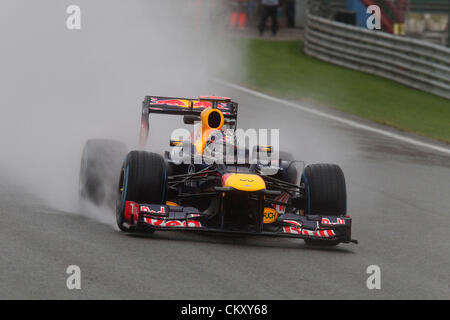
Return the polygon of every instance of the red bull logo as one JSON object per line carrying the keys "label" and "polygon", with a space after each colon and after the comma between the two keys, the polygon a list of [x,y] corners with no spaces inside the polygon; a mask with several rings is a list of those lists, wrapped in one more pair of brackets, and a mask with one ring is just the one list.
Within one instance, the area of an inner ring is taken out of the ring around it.
{"label": "red bull logo", "polygon": [[[163,110],[161,109],[157,109],[157,105],[164,106],[162,105],[169,106],[185,108],[188,108],[192,106],[192,108],[201,109],[206,109],[213,106],[213,102],[209,100],[205,100],[201,99],[197,100],[181,99],[163,99],[155,97],[152,97],[151,102],[151,110]],[[222,110],[226,112],[231,108],[228,102],[217,102],[217,108]]]}
{"label": "red bull logo", "polygon": [[212,107],[212,102],[208,101],[195,101],[193,105],[194,108],[202,108],[206,109],[207,108]]}
{"label": "red bull logo", "polygon": [[168,99],[164,100],[155,100],[151,102],[152,104],[157,105],[165,105],[172,106],[185,107],[189,107],[189,103],[187,100],[175,99]]}

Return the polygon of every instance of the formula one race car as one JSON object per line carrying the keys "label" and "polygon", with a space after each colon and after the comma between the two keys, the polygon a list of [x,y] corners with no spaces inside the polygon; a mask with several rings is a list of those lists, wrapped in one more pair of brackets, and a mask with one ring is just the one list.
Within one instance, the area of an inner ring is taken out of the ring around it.
{"label": "formula one race car", "polygon": [[[118,227],[125,232],[149,232],[169,230],[199,232],[255,235],[298,238],[304,239],[307,244],[334,245],[356,241],[351,238],[351,219],[346,213],[346,186],[343,172],[339,166],[332,164],[314,164],[298,170],[299,163],[286,154],[280,159],[270,157],[274,152],[272,145],[240,146],[236,139],[238,104],[229,98],[217,97],[201,97],[197,99],[174,98],[147,96],[143,103],[139,151],[131,151],[126,156],[126,147],[119,142],[107,140],[89,140],[84,148],[80,176],[80,198],[99,205],[116,203],[116,218]],[[170,141],[171,150],[162,155],[143,150],[146,144],[149,128],[149,113],[176,115],[182,115],[185,124],[194,125],[194,132],[184,139]]]}

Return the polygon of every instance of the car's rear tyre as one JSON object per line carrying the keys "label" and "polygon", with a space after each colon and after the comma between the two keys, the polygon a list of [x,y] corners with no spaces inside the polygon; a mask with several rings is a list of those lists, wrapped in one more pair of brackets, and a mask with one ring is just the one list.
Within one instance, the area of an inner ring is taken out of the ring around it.
{"label": "car's rear tyre", "polygon": [[119,170],[125,156],[128,151],[126,145],[121,142],[107,139],[91,139],[86,142],[83,150],[80,168],[79,181],[79,195],[80,199],[98,205],[108,204],[114,207],[115,199],[115,192],[118,181],[117,172]]}
{"label": "car's rear tyre", "polygon": [[126,201],[131,201],[139,203],[152,204],[165,204],[167,195],[167,170],[164,158],[160,155],[154,153],[142,151],[132,151],[127,156],[122,167],[119,181],[118,194],[119,193],[116,210],[116,218],[118,227],[123,231],[129,231],[124,226],[125,219],[124,214]]}
{"label": "car's rear tyre", "polygon": [[[342,170],[338,165],[332,164],[313,164],[306,167],[302,176],[302,181],[305,186],[306,205],[305,212],[308,215],[342,216],[346,214],[347,199],[345,178]],[[333,241],[308,239],[304,241],[309,245],[319,245],[330,246],[337,245],[340,241]]]}

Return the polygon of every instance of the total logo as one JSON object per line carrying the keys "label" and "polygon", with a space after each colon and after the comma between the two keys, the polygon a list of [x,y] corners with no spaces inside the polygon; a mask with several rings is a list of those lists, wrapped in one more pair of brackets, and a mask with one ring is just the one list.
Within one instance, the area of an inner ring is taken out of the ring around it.
{"label": "total logo", "polygon": [[140,206],[140,211],[143,212],[155,214],[159,214],[164,215],[166,214],[166,208],[163,206],[160,207],[159,211],[156,211],[149,208],[151,207],[145,206]]}
{"label": "total logo", "polygon": [[322,218],[321,223],[324,225],[344,225],[345,223],[344,219],[339,218],[338,217],[336,222],[331,222],[330,219],[326,218]]}
{"label": "total logo", "polygon": [[191,220],[184,221],[176,220],[162,220],[149,218],[145,218],[144,221],[147,223],[156,227],[192,227],[197,228],[201,227],[201,223],[199,221]]}

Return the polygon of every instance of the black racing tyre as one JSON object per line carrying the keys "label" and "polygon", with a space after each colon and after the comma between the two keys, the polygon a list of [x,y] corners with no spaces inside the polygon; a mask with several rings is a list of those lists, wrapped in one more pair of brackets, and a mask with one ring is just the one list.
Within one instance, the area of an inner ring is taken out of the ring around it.
{"label": "black racing tyre", "polygon": [[342,170],[338,165],[332,164],[315,164],[306,166],[301,180],[305,183],[307,203],[306,210],[306,214],[336,216],[342,216],[346,214],[346,205],[347,199],[345,178]]}
{"label": "black racing tyre", "polygon": [[[346,214],[346,205],[347,199],[345,178],[342,170],[338,165],[332,164],[313,164],[306,167],[302,176],[302,181],[305,185],[305,194],[307,199],[305,214],[335,216],[342,216]],[[305,239],[305,244],[313,246],[334,246],[340,243],[336,240]]]}
{"label": "black racing tyre", "polygon": [[124,158],[128,151],[124,143],[117,141],[105,139],[91,139],[86,142],[82,154],[79,178],[79,196],[81,200],[88,201],[96,205],[100,205],[107,204],[114,208],[115,200],[115,192],[118,181],[117,173],[120,168]]}
{"label": "black racing tyre", "polygon": [[167,196],[167,168],[164,159],[161,155],[149,152],[141,151],[132,151],[127,156],[123,164],[118,185],[118,191],[119,195],[117,199],[116,214],[117,225],[123,231],[127,231],[123,225],[124,221],[125,201],[131,201],[139,203],[154,204],[165,204]]}

